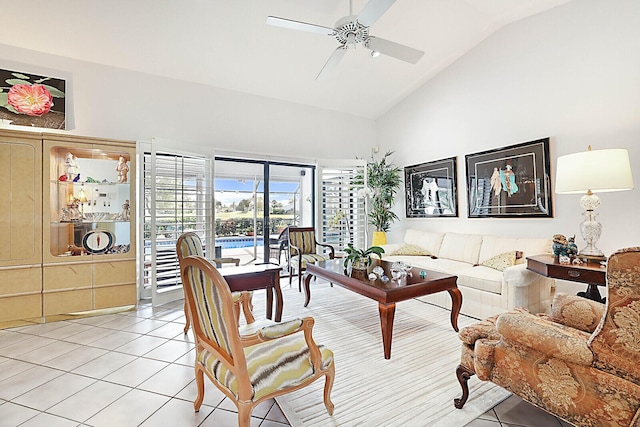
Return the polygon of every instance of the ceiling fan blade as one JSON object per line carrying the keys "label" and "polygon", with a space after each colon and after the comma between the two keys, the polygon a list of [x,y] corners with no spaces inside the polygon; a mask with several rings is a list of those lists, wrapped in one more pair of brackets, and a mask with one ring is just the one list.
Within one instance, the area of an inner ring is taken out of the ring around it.
{"label": "ceiling fan blade", "polygon": [[285,28],[290,29],[309,32],[326,35],[333,35],[336,31],[332,28],[326,27],[313,24],[276,17],[272,16],[267,16],[266,24]]}
{"label": "ceiling fan blade", "polygon": [[339,63],[346,52],[347,48],[343,46],[340,46],[333,52],[329,58],[316,78],[317,81],[326,80]]}
{"label": "ceiling fan blade", "polygon": [[357,21],[364,26],[368,27],[374,24],[388,9],[396,0],[370,0],[357,17]]}
{"label": "ceiling fan blade", "polygon": [[419,61],[424,54],[424,52],[410,47],[377,37],[370,37],[365,41],[364,46],[373,51],[381,52],[379,53],[396,58],[410,63],[415,64]]}

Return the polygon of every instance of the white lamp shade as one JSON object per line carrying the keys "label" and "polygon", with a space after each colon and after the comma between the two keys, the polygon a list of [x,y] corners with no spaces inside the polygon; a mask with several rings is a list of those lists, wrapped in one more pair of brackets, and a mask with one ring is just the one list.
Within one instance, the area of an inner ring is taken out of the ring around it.
{"label": "white lamp shade", "polygon": [[589,190],[594,193],[630,190],[634,188],[633,180],[628,152],[626,149],[606,149],[602,150],[591,150],[558,157],[557,162],[555,192],[561,194],[585,193]]}

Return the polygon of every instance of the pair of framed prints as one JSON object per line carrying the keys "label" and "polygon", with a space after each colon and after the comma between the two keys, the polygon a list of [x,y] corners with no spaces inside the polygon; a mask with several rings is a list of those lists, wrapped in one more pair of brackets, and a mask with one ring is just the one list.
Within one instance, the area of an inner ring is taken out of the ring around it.
{"label": "pair of framed prints", "polygon": [[[503,217],[552,217],[552,209],[550,173],[549,137],[511,146],[465,155],[468,218]],[[458,217],[457,172],[457,157],[452,157],[404,167],[406,204],[406,216],[409,218]]]}

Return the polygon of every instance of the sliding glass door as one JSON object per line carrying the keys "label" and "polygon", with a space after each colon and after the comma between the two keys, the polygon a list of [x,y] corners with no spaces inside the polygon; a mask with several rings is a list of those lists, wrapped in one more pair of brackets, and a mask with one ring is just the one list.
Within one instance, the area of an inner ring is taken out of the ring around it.
{"label": "sliding glass door", "polygon": [[216,157],[214,168],[215,230],[215,241],[216,255],[220,257],[240,258],[240,265],[271,262],[285,265],[287,256],[282,251],[284,245],[280,233],[290,225],[314,225],[313,204],[313,183],[315,168],[310,165],[254,160]]}

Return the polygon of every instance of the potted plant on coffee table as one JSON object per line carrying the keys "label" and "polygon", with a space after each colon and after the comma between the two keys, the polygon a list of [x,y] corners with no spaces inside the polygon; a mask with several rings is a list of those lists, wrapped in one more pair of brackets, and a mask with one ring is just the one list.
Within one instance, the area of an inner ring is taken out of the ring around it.
{"label": "potted plant on coffee table", "polygon": [[356,248],[350,242],[344,250],[346,255],[344,259],[344,267],[348,269],[350,264],[353,270],[366,270],[371,262],[371,255],[376,254],[379,258],[384,253],[384,249],[378,246],[372,246],[365,250]]}
{"label": "potted plant on coffee table", "polygon": [[[364,192],[370,199],[368,216],[370,225],[374,226],[375,230],[372,242],[373,245],[379,245],[386,244],[386,234],[391,224],[399,217],[392,211],[395,195],[399,190],[402,182],[401,177],[401,169],[388,160],[393,151],[389,151],[377,162],[373,157],[367,164],[367,188]],[[363,184],[364,178],[358,182],[357,176],[356,183]]]}

